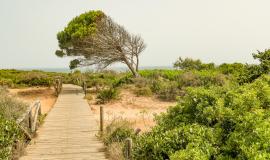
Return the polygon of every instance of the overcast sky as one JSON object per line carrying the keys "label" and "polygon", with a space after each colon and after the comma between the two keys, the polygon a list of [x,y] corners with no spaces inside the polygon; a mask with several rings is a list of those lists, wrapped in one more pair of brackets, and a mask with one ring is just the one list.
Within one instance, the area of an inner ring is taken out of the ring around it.
{"label": "overcast sky", "polygon": [[258,50],[263,50],[270,47],[270,12],[269,8],[270,4],[270,0],[0,0],[0,68],[44,68],[67,67],[69,60],[56,57],[54,53],[58,46],[56,38],[57,32],[63,29],[70,20],[75,16],[90,10],[101,10],[112,17],[118,23],[125,26],[128,31],[142,36],[147,44],[147,49],[141,54],[141,66],[166,66],[170,65],[180,56],[185,57],[198,58],[205,62],[214,62],[216,63],[231,62],[255,63],[251,55]]}

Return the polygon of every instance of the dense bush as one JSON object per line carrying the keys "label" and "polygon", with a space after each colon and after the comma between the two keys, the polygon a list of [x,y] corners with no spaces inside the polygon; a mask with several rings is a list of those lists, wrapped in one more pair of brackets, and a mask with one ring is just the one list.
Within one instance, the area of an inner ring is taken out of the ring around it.
{"label": "dense bush", "polygon": [[104,142],[107,148],[107,150],[110,156],[110,159],[115,160],[124,160],[124,156],[123,156],[125,151],[124,144],[124,140],[128,138],[135,138],[135,134],[133,129],[132,127],[132,123],[129,122],[129,121],[119,118],[121,119],[115,119],[107,125],[105,132],[102,135],[103,142]]}
{"label": "dense bush", "polygon": [[0,159],[11,159],[12,155],[12,153],[10,149],[15,143],[17,141],[22,138],[22,133],[21,131],[15,122],[18,117],[26,110],[26,104],[20,102],[12,97],[8,96],[5,90],[0,89]]}
{"label": "dense bush", "polygon": [[98,102],[99,103],[103,104],[115,99],[117,99],[119,96],[119,91],[117,89],[113,88],[108,88],[110,89],[105,89],[100,91],[97,96]]}
{"label": "dense bush", "polygon": [[215,64],[213,63],[202,63],[201,60],[197,59],[195,60],[190,58],[186,58],[184,59],[180,57],[179,57],[177,61],[173,64],[175,68],[183,70],[210,70],[215,69]]}
{"label": "dense bush", "polygon": [[34,70],[33,71],[29,71],[11,70],[0,70],[0,85],[3,86],[14,87],[41,86],[51,86],[55,77],[63,77],[67,74],[62,73],[46,72]]}
{"label": "dense bush", "polygon": [[213,86],[223,86],[227,81],[228,77],[223,74],[220,73],[215,71],[208,71],[205,70],[201,71],[192,71],[186,72],[178,76],[178,82],[180,86],[181,87],[197,87],[202,86],[206,87]]}
{"label": "dense bush", "polygon": [[160,87],[159,91],[157,93],[158,97],[163,100],[170,101],[175,101],[177,97],[181,95],[181,93],[179,89],[179,85],[175,82],[163,82]]}
{"label": "dense bush", "polygon": [[185,71],[177,70],[168,70],[165,69],[161,70],[143,70],[139,71],[140,75],[145,78],[150,79],[160,80],[161,79],[166,79],[171,81],[176,80],[178,76],[184,72]]}
{"label": "dense bush", "polygon": [[268,143],[270,136],[270,76],[265,76],[252,83],[239,86],[221,87],[217,86],[204,88],[204,87],[189,88],[184,98],[180,101],[178,105],[169,109],[168,112],[157,117],[157,124],[152,131],[143,135],[136,139],[133,153],[134,159],[146,160],[147,159],[187,159],[270,159],[270,143]]}
{"label": "dense bush", "polygon": [[145,87],[139,87],[134,89],[135,94],[138,96],[151,96],[152,94],[152,93],[151,89],[147,86]]}
{"label": "dense bush", "polygon": [[244,64],[240,63],[234,63],[230,64],[224,63],[220,65],[217,68],[219,71],[220,72],[227,75],[231,74],[236,76],[240,74],[245,71],[246,68]]}
{"label": "dense bush", "polygon": [[22,138],[23,136],[22,132],[21,131],[17,125],[14,120],[9,120],[5,118],[5,117],[0,114],[0,159],[11,159],[12,155],[12,151],[11,149],[15,142]]}
{"label": "dense bush", "polygon": [[107,125],[105,132],[103,136],[104,142],[107,145],[112,144],[114,142],[123,142],[126,138],[133,137],[134,137],[134,131],[132,127],[132,124],[127,120],[123,119],[119,118],[121,119],[115,119]]}

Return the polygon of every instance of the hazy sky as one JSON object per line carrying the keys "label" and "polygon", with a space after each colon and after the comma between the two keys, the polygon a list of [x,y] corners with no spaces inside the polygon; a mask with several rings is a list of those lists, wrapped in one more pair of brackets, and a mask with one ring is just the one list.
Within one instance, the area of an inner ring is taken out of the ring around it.
{"label": "hazy sky", "polygon": [[270,47],[270,12],[269,8],[270,4],[270,0],[160,0],[0,0],[0,68],[16,68],[29,67],[34,68],[47,67],[51,68],[56,67],[68,67],[68,59],[57,58],[54,53],[58,46],[56,38],[57,32],[63,29],[70,20],[75,16],[89,10],[102,10],[120,24],[125,26],[128,31],[141,35],[147,44],[147,49],[141,54],[141,66],[164,66],[171,65],[179,56],[186,57],[198,58],[206,62],[213,62],[217,63],[232,62],[254,63],[251,54],[259,50],[263,50]]}

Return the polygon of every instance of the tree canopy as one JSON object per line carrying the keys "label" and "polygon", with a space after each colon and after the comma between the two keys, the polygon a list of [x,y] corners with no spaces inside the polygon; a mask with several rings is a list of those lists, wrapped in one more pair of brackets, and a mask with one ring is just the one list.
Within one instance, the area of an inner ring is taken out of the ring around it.
{"label": "tree canopy", "polygon": [[131,34],[122,26],[114,22],[111,18],[101,11],[90,11],[80,15],[76,17],[70,21],[65,29],[57,34],[57,37],[60,49],[55,52],[58,57],[62,57],[69,56],[76,58],[70,62],[70,68],[73,69],[80,66],[98,65],[101,68],[105,68],[110,65],[118,62],[126,64],[134,76],[138,76],[139,57],[140,53],[144,50],[146,46],[143,40],[140,36]]}

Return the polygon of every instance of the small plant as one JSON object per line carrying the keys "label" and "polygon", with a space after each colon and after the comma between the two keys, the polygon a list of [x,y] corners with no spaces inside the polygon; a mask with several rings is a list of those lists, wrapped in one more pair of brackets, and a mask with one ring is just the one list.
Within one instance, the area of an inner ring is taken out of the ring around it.
{"label": "small plant", "polygon": [[15,121],[25,110],[26,108],[26,104],[20,102],[13,98],[9,96],[8,95],[6,91],[0,88],[0,159],[12,159],[12,150],[11,150],[14,145],[16,141],[18,141],[23,137],[21,131]]}
{"label": "small plant", "polygon": [[146,86],[147,87],[135,88],[134,91],[137,96],[151,96],[152,94],[152,92],[150,88]]}
{"label": "small plant", "polygon": [[135,133],[132,126],[133,126],[132,123],[125,119],[120,118],[112,120],[109,124],[108,124],[104,133],[103,134],[102,139],[106,146],[107,146],[107,150],[110,156],[110,159],[115,160],[123,160],[124,158],[124,143],[125,139],[130,138],[135,138]]}
{"label": "small plant", "polygon": [[139,78],[134,78],[134,83],[136,87],[140,88],[148,86],[149,82],[149,79],[141,77]]}
{"label": "small plant", "polygon": [[91,100],[93,100],[93,96],[90,94],[86,94],[86,96],[84,98],[90,101]]}
{"label": "small plant", "polygon": [[12,157],[11,153],[12,153],[10,149],[11,149],[14,144],[14,142],[22,138],[22,133],[18,126],[16,125],[15,121],[11,120],[8,120],[4,118],[4,117],[0,115],[0,159],[9,159]]}
{"label": "small plant", "polygon": [[163,100],[168,101],[175,101],[177,97],[181,95],[180,90],[178,88],[178,84],[173,82],[169,83],[164,83],[161,87],[160,91],[158,93],[158,97]]}
{"label": "small plant", "polygon": [[113,88],[108,88],[110,89],[105,89],[99,92],[98,96],[97,94],[98,103],[103,104],[115,99],[117,99],[119,96],[119,91],[117,89]]}

